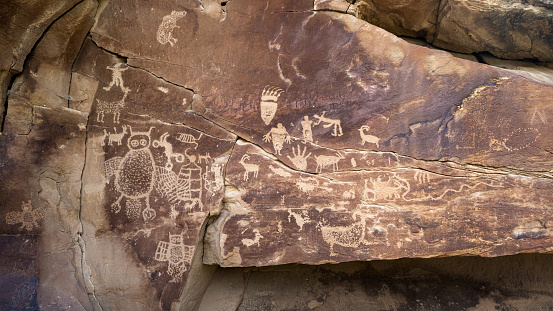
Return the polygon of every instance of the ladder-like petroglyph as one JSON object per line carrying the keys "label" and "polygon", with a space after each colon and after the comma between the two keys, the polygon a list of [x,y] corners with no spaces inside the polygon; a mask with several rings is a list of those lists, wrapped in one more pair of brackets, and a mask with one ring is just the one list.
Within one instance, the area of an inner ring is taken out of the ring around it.
{"label": "ladder-like petroglyph", "polygon": [[198,144],[197,142],[201,139],[202,135],[202,133],[201,132],[197,139],[193,135],[185,133],[179,133],[176,139],[181,142],[186,143],[193,144],[195,145],[194,149],[197,149]]}

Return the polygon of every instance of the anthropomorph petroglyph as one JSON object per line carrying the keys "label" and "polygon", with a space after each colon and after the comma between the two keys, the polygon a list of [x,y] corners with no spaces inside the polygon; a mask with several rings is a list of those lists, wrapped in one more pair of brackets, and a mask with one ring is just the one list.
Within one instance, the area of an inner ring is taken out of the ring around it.
{"label": "anthropomorph petroglyph", "polygon": [[161,44],[164,45],[168,43],[172,46],[177,42],[177,39],[172,36],[172,31],[173,33],[174,28],[180,28],[176,24],[178,20],[185,16],[188,13],[185,11],[173,11],[168,15],[164,16],[160,25],[159,25],[156,37],[157,41]]}
{"label": "anthropomorph petroglyph", "polygon": [[387,201],[392,201],[397,199],[404,198],[411,190],[409,182],[405,179],[401,178],[394,173],[393,174],[384,179],[380,176],[378,176],[375,181],[372,177],[368,180],[365,180],[365,184],[363,194],[363,200],[366,202],[372,202],[384,200]]}
{"label": "anthropomorph petroglyph", "polygon": [[108,66],[106,68],[112,71],[112,80],[109,85],[103,88],[104,90],[109,91],[114,86],[120,87],[123,92],[127,93],[130,89],[124,87],[123,83],[122,72],[128,69],[128,67],[123,63],[116,63],[115,65],[111,66],[112,67]]}
{"label": "anthropomorph petroglyph", "polygon": [[169,133],[165,132],[167,133],[162,134],[159,140],[154,140],[152,144],[153,148],[157,148],[161,147],[164,148],[164,153],[167,158],[167,162],[165,167],[170,170],[172,169],[173,165],[172,161],[174,160],[179,163],[183,163],[185,159],[184,160],[184,155],[180,153],[174,153],[172,144],[167,141],[167,137],[169,136]]}
{"label": "anthropomorph petroglyph", "polygon": [[315,156],[316,161],[317,165],[316,170],[317,173],[322,173],[322,170],[327,167],[331,165],[333,172],[334,172],[338,170],[338,162],[346,157],[340,152],[336,152],[336,155],[332,156],[324,155]]}
{"label": "anthropomorph petroglyph", "polygon": [[313,142],[312,131],[312,125],[314,121],[311,121],[308,116],[304,116],[304,118],[301,122],[303,139],[304,139],[304,143],[308,141],[311,142]]}
{"label": "anthropomorph petroglyph", "polygon": [[120,100],[111,102],[98,99],[96,99],[97,103],[97,108],[96,106],[97,114],[97,122],[104,123],[104,114],[113,114],[113,123],[119,123],[120,114],[121,110],[125,107],[125,101],[130,90],[125,89],[123,96]]}
{"label": "anthropomorph petroglyph", "polygon": [[40,227],[40,222],[44,217],[42,208],[33,209],[31,202],[31,199],[27,202],[22,202],[22,206],[21,204],[22,211],[18,212],[11,211],[6,214],[6,224],[11,225],[21,224],[18,230],[24,230],[30,231],[34,229]]}
{"label": "anthropomorph petroglyph", "polygon": [[115,126],[114,129],[114,133],[107,132],[106,128],[103,130],[104,134],[104,137],[107,137],[108,141],[108,145],[112,146],[115,141],[118,145],[122,145],[122,140],[124,136],[127,132],[127,126],[123,125],[121,133],[117,133],[117,130]]}
{"label": "anthropomorph petroglyph", "polygon": [[371,128],[367,125],[363,125],[359,130],[362,141],[361,140],[361,145],[364,145],[366,142],[375,144],[378,149],[379,147],[379,143],[380,139],[377,137],[373,135],[371,135],[367,133],[370,129]]}
{"label": "anthropomorph petroglyph", "polygon": [[281,155],[280,151],[282,150],[284,143],[290,143],[291,141],[291,137],[285,128],[281,123],[278,123],[276,128],[272,128],[270,132],[264,135],[263,140],[264,141],[269,143],[272,139],[274,150],[277,155]]}
{"label": "anthropomorph petroglyph", "polygon": [[111,158],[105,162],[106,176],[108,179],[115,174],[115,186],[120,195],[116,201],[112,205],[112,211],[117,214],[121,209],[121,200],[125,198],[126,215],[131,219],[138,219],[142,205],[144,200],[146,208],[142,210],[142,215],[145,221],[155,218],[156,212],[150,207],[149,196],[153,189],[156,175],[155,164],[152,153],[149,148],[151,143],[151,134],[152,128],[147,132],[133,132],[129,125],[130,135],[127,142],[129,150],[124,157],[115,157]]}
{"label": "anthropomorph petroglyph", "polygon": [[204,185],[205,189],[211,193],[215,192],[221,189],[224,185],[223,171],[224,167],[223,164],[213,164],[210,168],[206,167],[206,171],[203,176],[204,180]]}
{"label": "anthropomorph petroglyph", "polygon": [[184,245],[182,233],[181,235],[174,235],[169,233],[169,242],[161,241],[158,244],[155,254],[155,260],[164,262],[168,262],[168,267],[167,272],[172,278],[169,282],[179,282],[183,275],[187,270],[186,265],[190,264],[193,256],[194,248],[193,246]]}
{"label": "anthropomorph petroglyph", "polygon": [[265,124],[267,125],[271,122],[275,115],[277,110],[278,105],[277,102],[279,97],[283,91],[279,87],[274,87],[266,86],[262,92],[260,105],[261,117]]}
{"label": "anthropomorph petroglyph", "polygon": [[349,248],[358,248],[362,243],[366,243],[365,239],[366,223],[366,216],[356,210],[352,215],[354,222],[359,217],[360,219],[348,226],[338,226],[336,227],[326,226],[319,224],[323,239],[329,244],[331,256],[339,255],[334,250],[334,246],[338,245]]}
{"label": "anthropomorph petroglyph", "polygon": [[189,163],[180,167],[178,175],[166,167],[156,167],[158,177],[156,181],[156,190],[166,197],[171,204],[171,210],[170,217],[174,219],[179,215],[176,207],[183,205],[184,211],[191,211],[196,205],[203,211],[202,195],[203,191],[202,180],[202,170],[196,163],[197,156],[188,154],[188,147],[184,154]]}
{"label": "anthropomorph petroglyph", "polygon": [[307,147],[306,146],[302,152],[301,148],[298,144],[297,149],[298,149],[297,154],[294,148],[292,148],[292,151],[294,156],[292,159],[290,156],[286,156],[290,159],[297,169],[302,170],[306,170],[307,166],[307,158],[312,154],[310,153],[306,155],[308,156],[305,155]]}
{"label": "anthropomorph petroglyph", "polygon": [[246,163],[245,160],[250,160],[250,159],[249,155],[245,154],[244,154],[239,162],[244,168],[245,170],[243,177],[243,180],[247,182],[249,175],[250,172],[253,173],[253,178],[257,178],[259,170],[259,165],[250,163]]}
{"label": "anthropomorph petroglyph", "polygon": [[325,117],[326,110],[325,112],[324,110],[320,116],[316,114],[312,117],[319,120],[313,125],[318,125],[322,122],[327,123],[323,125],[324,128],[328,128],[332,126],[333,126],[333,129],[331,135],[334,136],[342,136],[343,134],[341,125],[341,121],[338,119],[332,119]]}
{"label": "anthropomorph petroglyph", "polygon": [[202,134],[201,132],[197,139],[193,135],[185,133],[179,133],[176,139],[181,142],[186,143],[193,144],[195,145],[194,149],[196,149],[198,145],[197,141],[198,142],[201,138]]}

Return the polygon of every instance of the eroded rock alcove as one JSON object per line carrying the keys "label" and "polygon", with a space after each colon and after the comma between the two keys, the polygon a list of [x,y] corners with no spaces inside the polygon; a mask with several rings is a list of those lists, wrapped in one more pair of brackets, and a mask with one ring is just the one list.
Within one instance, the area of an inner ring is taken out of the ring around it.
{"label": "eroded rock alcove", "polygon": [[[14,309],[145,310],[326,310],[366,308],[392,310],[518,308],[525,305],[545,309],[553,307],[551,287],[552,214],[553,114],[551,4],[546,1],[402,1],[392,4],[381,1],[159,1],[86,0],[63,4],[54,1],[14,2],[1,9],[3,27],[1,72],[3,107],[0,165],[1,169],[0,246],[4,252],[0,303]],[[289,293],[307,288],[308,292],[288,300]],[[417,42],[399,35],[426,39],[426,43]]]}

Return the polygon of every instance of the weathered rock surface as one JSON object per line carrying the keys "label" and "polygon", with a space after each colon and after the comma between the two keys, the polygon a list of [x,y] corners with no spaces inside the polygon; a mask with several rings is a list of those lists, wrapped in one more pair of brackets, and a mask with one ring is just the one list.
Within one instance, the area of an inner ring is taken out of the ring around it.
{"label": "weathered rock surface", "polygon": [[[235,267],[278,265],[290,263],[322,264],[350,261],[464,255],[501,256],[525,252],[552,252],[551,219],[553,144],[553,85],[536,77],[453,57],[448,53],[411,44],[352,15],[361,12],[362,6],[340,1],[164,1],[108,1],[99,6],[94,0],[84,0],[54,22],[37,45],[11,89],[1,145],[1,191],[8,199],[0,203],[2,249],[12,250],[14,244],[24,243],[18,254],[26,257],[25,266],[2,279],[2,285],[17,279],[28,300],[19,298],[18,286],[6,291],[0,299],[16,305],[93,310],[192,310],[197,307],[214,269],[201,264]],[[404,24],[422,25],[411,34],[431,34],[433,23],[443,23],[430,4],[425,2],[419,14]],[[390,10],[398,14],[410,4],[405,2]],[[438,19],[423,24],[432,15]],[[308,307],[320,306],[316,299]]]}
{"label": "weathered rock surface", "polygon": [[526,58],[547,61],[553,61],[553,23],[552,16],[553,4],[549,1],[536,0],[532,1],[492,1],[472,0],[468,1],[454,0],[436,0],[414,1],[410,0],[394,1],[372,0],[361,0],[355,2],[353,6],[349,11],[367,21],[399,35],[418,37],[423,37],[429,42],[436,46],[459,52],[470,53],[486,51],[503,58],[516,59]]}

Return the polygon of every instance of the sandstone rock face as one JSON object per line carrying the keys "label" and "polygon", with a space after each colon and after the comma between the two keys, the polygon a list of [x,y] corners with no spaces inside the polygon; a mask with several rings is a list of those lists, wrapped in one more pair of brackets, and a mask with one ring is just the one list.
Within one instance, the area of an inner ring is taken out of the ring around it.
{"label": "sandstone rock face", "polygon": [[[363,6],[339,1],[159,1],[112,1],[100,3],[88,0],[80,2],[48,28],[11,89],[1,143],[2,191],[8,199],[0,203],[2,249],[11,250],[15,244],[22,243],[20,254],[28,256],[17,277],[21,285],[7,291],[2,301],[48,309],[72,308],[88,310],[192,310],[198,307],[215,268],[204,265],[228,267],[270,266],[291,263],[324,264],[350,261],[464,255],[501,256],[525,252],[552,252],[553,233],[549,227],[553,161],[552,86],[530,76],[453,57],[449,53],[413,45],[356,17]],[[415,35],[430,34],[437,20],[422,23],[440,9],[427,1],[419,9],[424,18],[404,19]],[[403,1],[389,10],[397,15],[412,4]]]}
{"label": "sandstone rock face", "polygon": [[462,1],[456,0],[398,1],[362,0],[355,3],[356,10],[350,9],[356,15],[374,24],[397,34],[416,37],[424,37],[429,42],[436,46],[459,52],[468,53],[487,51],[499,57],[514,59],[526,58],[547,61],[553,60],[553,39],[552,32],[553,26],[551,17],[553,6],[550,1],[482,1],[478,0]]}

